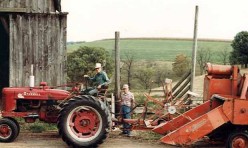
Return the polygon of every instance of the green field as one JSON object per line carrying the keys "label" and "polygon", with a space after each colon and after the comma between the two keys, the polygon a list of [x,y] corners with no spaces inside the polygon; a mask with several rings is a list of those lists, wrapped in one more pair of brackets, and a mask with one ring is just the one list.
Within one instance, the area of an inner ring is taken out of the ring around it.
{"label": "green field", "polygon": [[[191,57],[192,47],[193,43],[191,40],[183,39],[147,39],[149,38],[145,39],[139,38],[141,39],[121,39],[120,41],[121,59],[125,58],[126,53],[134,55],[135,60],[148,60],[153,61],[157,60],[162,61],[173,61],[178,54],[184,54],[190,57]],[[211,50],[212,54],[212,58],[211,62],[219,63],[219,52],[225,48],[229,51],[233,50],[232,49],[230,45],[231,43],[230,41],[212,40],[213,41],[209,40],[207,41],[205,40],[201,41],[202,40],[198,41],[198,47],[201,48],[207,49],[208,48]],[[80,46],[101,47],[105,48],[105,49],[111,53],[114,49],[114,41],[113,39],[109,39],[107,40],[102,40],[90,42],[85,42],[69,44],[67,46],[68,52],[71,52],[78,49]]]}

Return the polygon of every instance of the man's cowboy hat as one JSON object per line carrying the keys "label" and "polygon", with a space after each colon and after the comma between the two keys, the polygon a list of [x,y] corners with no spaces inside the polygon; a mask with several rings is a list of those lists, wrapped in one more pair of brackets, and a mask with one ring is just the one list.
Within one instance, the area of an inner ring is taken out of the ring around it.
{"label": "man's cowboy hat", "polygon": [[96,63],[95,68],[101,68],[101,63]]}
{"label": "man's cowboy hat", "polygon": [[123,89],[128,88],[129,88],[128,84],[124,84],[123,87]]}

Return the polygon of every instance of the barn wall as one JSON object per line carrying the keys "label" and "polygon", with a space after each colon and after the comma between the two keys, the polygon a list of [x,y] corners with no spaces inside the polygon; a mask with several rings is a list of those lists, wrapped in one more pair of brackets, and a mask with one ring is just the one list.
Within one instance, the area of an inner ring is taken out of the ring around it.
{"label": "barn wall", "polygon": [[54,86],[66,83],[65,77],[66,78],[66,25],[67,18],[66,14],[9,14],[10,26],[9,25],[10,30],[10,77],[9,81],[11,86],[25,86],[29,85],[29,81],[30,71],[31,64],[34,64],[35,85],[37,85],[42,81],[46,81],[50,85]]}
{"label": "barn wall", "polygon": [[55,12],[54,5],[54,0],[0,0],[0,8],[26,8],[27,12],[30,13],[42,13]]}

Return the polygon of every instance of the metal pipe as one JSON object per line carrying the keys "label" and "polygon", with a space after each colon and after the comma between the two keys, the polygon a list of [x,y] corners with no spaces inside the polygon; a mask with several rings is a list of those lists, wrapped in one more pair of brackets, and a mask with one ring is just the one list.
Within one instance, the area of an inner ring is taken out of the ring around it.
{"label": "metal pipe", "polygon": [[219,65],[208,63],[206,65],[206,70],[208,74],[209,75],[213,74],[218,75],[232,75],[233,69],[231,65]]}

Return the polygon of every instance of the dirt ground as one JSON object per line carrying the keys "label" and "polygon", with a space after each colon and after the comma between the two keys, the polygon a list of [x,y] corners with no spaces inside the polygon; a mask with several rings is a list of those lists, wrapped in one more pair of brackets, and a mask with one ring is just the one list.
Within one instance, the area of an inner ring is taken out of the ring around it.
{"label": "dirt ground", "polygon": [[[0,147],[3,148],[25,148],[29,147],[34,148],[67,148],[68,146],[62,140],[58,135],[59,134],[55,131],[51,131],[53,132],[38,133],[22,132],[20,134],[14,142],[10,143],[0,143]],[[154,141],[152,142],[147,141],[137,140],[133,137],[129,138],[130,137],[121,136],[120,137],[119,132],[112,132],[109,136],[104,142],[104,143],[99,146],[99,148],[155,148],[153,147],[160,148],[164,148],[164,145],[160,143]]]}
{"label": "dirt ground", "polygon": [[[62,140],[58,135],[59,134],[55,131],[51,131],[53,132],[38,133],[22,132],[20,134],[14,142],[10,143],[0,143],[0,147],[3,148],[66,148],[68,147]],[[99,146],[99,148],[176,148],[176,146],[167,145],[165,144],[159,143],[159,141],[154,141],[144,140],[138,139],[134,137],[128,137],[120,136],[118,133],[120,132],[112,132],[108,138],[106,139],[104,143]],[[192,147],[199,147],[203,148],[204,147],[219,148],[223,148],[223,146],[219,145],[210,145],[206,143],[199,143],[196,145]]]}

